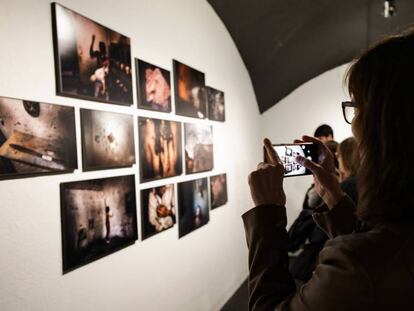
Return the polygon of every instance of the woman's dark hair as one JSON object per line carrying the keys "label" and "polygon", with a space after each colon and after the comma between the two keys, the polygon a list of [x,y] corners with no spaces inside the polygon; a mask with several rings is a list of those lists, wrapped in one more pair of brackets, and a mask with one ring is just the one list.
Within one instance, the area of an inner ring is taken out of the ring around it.
{"label": "woman's dark hair", "polygon": [[360,219],[372,224],[379,223],[395,222],[414,218],[414,167],[412,160],[414,137],[414,30],[402,34],[389,37],[364,52],[361,57],[354,62],[347,73],[348,89],[353,100],[357,105],[356,115],[353,122],[354,131],[359,145],[361,159],[361,165],[357,176],[359,197],[357,212]]}
{"label": "woman's dark hair", "polygon": [[344,165],[346,170],[350,172],[350,176],[356,176],[359,169],[359,161],[358,148],[357,143],[354,137],[350,137],[340,142],[342,143],[338,144],[337,151],[342,160],[343,165]]}

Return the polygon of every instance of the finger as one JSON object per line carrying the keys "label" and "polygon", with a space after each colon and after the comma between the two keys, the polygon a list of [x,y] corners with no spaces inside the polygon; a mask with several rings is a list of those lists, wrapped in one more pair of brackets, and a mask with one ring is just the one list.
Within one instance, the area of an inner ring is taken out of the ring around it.
{"label": "finger", "polygon": [[296,144],[304,143],[304,141],[299,139],[295,139],[294,142]]}
{"label": "finger", "polygon": [[314,175],[318,176],[321,170],[321,166],[310,160],[302,156],[298,155],[296,158],[296,162],[310,170]]}
{"label": "finger", "polygon": [[277,165],[278,164],[282,165],[282,163],[276,152],[273,147],[271,141],[267,138],[264,139],[264,144],[269,162],[271,164]]}
{"label": "finger", "polygon": [[328,159],[330,160],[328,161],[333,161],[333,156],[331,152],[327,146],[320,140],[317,138],[305,135],[304,134],[303,139],[306,142],[311,142],[315,144],[318,148],[318,152],[320,157],[322,154],[322,161],[320,161],[320,165]]}

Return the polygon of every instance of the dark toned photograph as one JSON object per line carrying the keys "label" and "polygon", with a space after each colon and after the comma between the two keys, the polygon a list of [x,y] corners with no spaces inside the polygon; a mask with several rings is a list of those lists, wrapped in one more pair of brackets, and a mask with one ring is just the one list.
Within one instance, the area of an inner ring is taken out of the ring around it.
{"label": "dark toned photograph", "polygon": [[52,15],[55,57],[55,63],[57,94],[59,95],[103,102],[122,105],[133,105],[132,87],[130,40],[129,38],[71,10],[57,3],[52,3]]}
{"label": "dark toned photograph", "polygon": [[182,174],[182,160],[181,123],[179,122],[142,117],[138,118],[140,164],[140,179],[141,183],[147,181],[180,175]]}
{"label": "dark toned photograph", "polygon": [[179,183],[178,184],[178,200],[179,222],[179,236],[180,238],[204,225],[209,222],[208,190],[207,189],[207,178],[200,179]]}
{"label": "dark toned photograph", "polygon": [[74,108],[57,105],[24,100],[0,97],[0,179],[15,178],[49,174],[71,172],[78,167],[77,162],[75,123]]}
{"label": "dark toned photograph", "polygon": [[176,114],[196,118],[203,119],[207,118],[207,102],[205,84],[205,75],[201,72],[175,60],[173,60],[174,80]]}
{"label": "dark toned photograph", "polygon": [[61,210],[63,253],[63,272],[66,273],[77,268],[121,249],[134,243],[138,239],[136,216],[136,200],[134,175],[65,183],[61,183]]}
{"label": "dark toned photograph", "polygon": [[176,221],[175,195],[174,188],[174,184],[169,184],[158,187],[155,187],[143,190],[141,190],[141,221],[142,239],[145,239],[155,235],[160,232],[173,227]]}
{"label": "dark toned photograph", "polygon": [[206,171],[212,170],[214,165],[213,156],[213,133],[212,126],[208,125],[200,124],[196,124],[184,123],[185,147],[185,158],[186,174],[196,173]]}
{"label": "dark toned photograph", "polygon": [[83,170],[94,170],[125,167],[132,166],[135,162],[135,147],[134,140],[133,115],[122,114],[95,110],[81,109],[80,112],[81,117],[83,166]]}
{"label": "dark toned photograph", "polygon": [[137,78],[138,102],[138,108],[163,112],[171,112],[171,91],[170,72],[166,70],[141,60],[135,59]]}
{"label": "dark toned photograph", "polygon": [[226,174],[219,174],[221,175],[211,176],[210,179],[210,189],[211,205],[211,209],[214,209],[223,205],[227,203],[228,198],[227,197],[227,187]]}
{"label": "dark toned photograph", "polygon": [[208,114],[208,119],[215,121],[224,122],[225,120],[225,111],[224,92],[218,90],[211,87],[206,87],[207,89]]}

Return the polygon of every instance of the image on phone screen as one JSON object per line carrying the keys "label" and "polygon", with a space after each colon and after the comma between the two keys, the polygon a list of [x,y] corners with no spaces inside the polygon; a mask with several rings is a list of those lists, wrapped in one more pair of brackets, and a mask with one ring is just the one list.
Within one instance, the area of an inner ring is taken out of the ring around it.
{"label": "image on phone screen", "polygon": [[317,163],[317,153],[316,146],[312,143],[305,143],[301,144],[274,145],[273,146],[284,166],[284,177],[308,175],[312,173],[303,166],[296,162],[296,156],[300,155],[313,161]]}

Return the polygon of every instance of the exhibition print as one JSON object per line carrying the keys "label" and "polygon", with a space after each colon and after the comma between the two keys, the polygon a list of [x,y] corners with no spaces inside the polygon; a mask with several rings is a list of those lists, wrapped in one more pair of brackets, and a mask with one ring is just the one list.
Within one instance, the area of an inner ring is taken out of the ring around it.
{"label": "exhibition print", "polygon": [[136,203],[134,175],[82,181],[65,183],[61,183],[61,210],[63,253],[63,272],[65,273],[114,252],[135,242],[138,238],[136,218]]}
{"label": "exhibition print", "polygon": [[219,174],[221,175],[211,176],[210,179],[210,189],[211,205],[211,209],[214,209],[223,205],[227,203],[227,185],[226,174]]}
{"label": "exhibition print", "polygon": [[0,97],[0,179],[22,177],[63,172],[70,172],[77,168],[77,158],[75,124],[74,108],[70,107],[4,97]]}
{"label": "exhibition print", "polygon": [[176,220],[175,195],[174,188],[174,184],[169,184],[158,187],[155,187],[143,190],[141,190],[141,219],[142,239],[148,238],[160,232],[170,228],[175,224]]}
{"label": "exhibition print", "polygon": [[138,108],[163,112],[171,112],[171,93],[170,72],[166,70],[136,58],[137,85],[138,95]]}
{"label": "exhibition print", "polygon": [[212,126],[207,125],[203,124],[195,124],[185,123],[185,158],[186,174],[194,173],[212,170],[214,165],[213,156],[213,137]]}
{"label": "exhibition print", "polygon": [[156,119],[152,118],[139,117],[138,121],[139,127],[140,167],[140,177],[141,182],[176,176],[182,174],[182,164],[181,123],[173,121]]}
{"label": "exhibition print", "polygon": [[179,238],[195,230],[209,222],[209,210],[208,201],[207,178],[202,178],[200,179],[179,183],[178,184],[178,200],[179,222]]}
{"label": "exhibition print", "polygon": [[203,119],[207,118],[207,103],[205,85],[205,74],[173,59],[174,78],[176,114],[190,117]]}
{"label": "exhibition print", "polygon": [[102,111],[82,109],[80,110],[81,120],[82,136],[83,170],[94,170],[132,166],[135,162],[135,151],[133,121],[133,116],[129,115]]}
{"label": "exhibition print", "polygon": [[225,120],[225,109],[224,96],[224,92],[218,90],[211,87],[206,87],[207,89],[208,114],[208,116],[209,120],[224,122]]}
{"label": "exhibition print", "polygon": [[57,93],[60,95],[123,105],[133,105],[132,90],[130,39],[119,33],[97,23],[57,3],[52,3],[53,33],[54,38],[55,58],[56,79]]}

